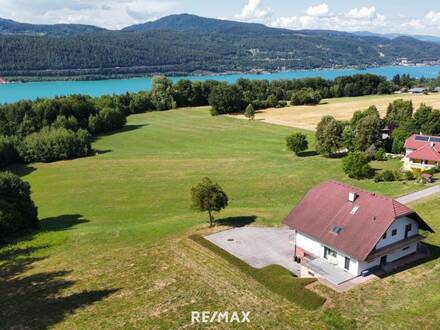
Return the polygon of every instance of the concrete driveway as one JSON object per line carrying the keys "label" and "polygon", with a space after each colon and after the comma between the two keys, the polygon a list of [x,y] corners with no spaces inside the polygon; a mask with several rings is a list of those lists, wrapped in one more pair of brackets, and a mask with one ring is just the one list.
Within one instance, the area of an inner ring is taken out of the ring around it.
{"label": "concrete driveway", "polygon": [[428,197],[435,195],[440,193],[440,185],[437,185],[411,194],[398,198],[397,201],[403,204],[409,204]]}
{"label": "concrete driveway", "polygon": [[206,236],[205,238],[231,254],[239,258],[255,268],[261,268],[275,264],[280,265],[296,274],[300,274],[300,266],[294,262],[293,252],[293,245],[290,240],[294,232],[288,229],[268,228],[246,227],[236,228]]}

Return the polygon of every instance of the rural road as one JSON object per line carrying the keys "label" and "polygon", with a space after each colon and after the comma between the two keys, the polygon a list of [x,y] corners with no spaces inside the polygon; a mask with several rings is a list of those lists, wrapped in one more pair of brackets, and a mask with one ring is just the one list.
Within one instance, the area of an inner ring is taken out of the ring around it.
{"label": "rural road", "polygon": [[397,201],[403,204],[409,204],[418,200],[429,197],[433,195],[438,194],[440,193],[440,185],[437,185],[424,190],[419,191],[408,195],[403,196],[397,199]]}

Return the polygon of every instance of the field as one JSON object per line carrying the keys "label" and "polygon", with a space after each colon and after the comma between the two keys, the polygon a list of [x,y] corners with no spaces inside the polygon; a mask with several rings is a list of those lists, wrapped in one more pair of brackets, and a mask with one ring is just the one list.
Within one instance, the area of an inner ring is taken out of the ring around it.
{"label": "field", "polygon": [[[320,105],[316,106],[295,106],[278,109],[268,109],[257,112],[256,119],[264,122],[293,127],[311,130],[315,130],[317,124],[324,115],[331,115],[340,120],[347,120],[351,119],[353,113],[358,110],[364,110],[375,104],[383,117],[386,113],[388,104],[397,99],[412,100],[416,110],[422,102],[435,108],[440,109],[440,93],[427,95],[419,94],[415,95],[409,94],[387,95],[377,95],[352,98],[344,98],[326,99],[322,101]],[[244,119],[244,116],[237,116],[239,117]]]}
{"label": "field", "polygon": [[[286,150],[284,139],[292,128],[225,117],[211,117],[207,108],[150,113],[131,116],[125,130],[100,138],[93,144],[98,154],[92,157],[49,164],[36,164],[11,168],[31,184],[42,225],[42,232],[0,249],[0,327],[77,329],[92,328],[118,329],[123,328],[167,328],[190,327],[190,311],[250,311],[252,324],[248,328],[324,328],[328,325],[353,323],[362,328],[398,328],[405,324],[431,328],[440,322],[440,263],[436,259],[404,272],[339,295],[318,284],[313,288],[328,300],[324,306],[316,310],[306,310],[267,289],[261,284],[209,250],[189,239],[190,234],[203,234],[237,224],[278,225],[309,188],[326,179],[339,180],[391,196],[399,196],[422,188],[419,184],[387,183],[376,184],[372,180],[356,181],[347,179],[341,170],[341,160],[322,158],[311,150],[302,157],[294,156]],[[221,184],[230,197],[230,207],[218,215],[223,225],[210,230],[206,223],[207,217],[190,209],[189,188],[207,176]],[[440,231],[440,202],[435,200],[417,207],[436,232]],[[376,168],[399,168],[398,160],[372,164]],[[429,237],[430,244],[440,245],[439,235]],[[304,131],[308,136],[313,146],[313,132]],[[329,314],[329,308],[337,311]]]}

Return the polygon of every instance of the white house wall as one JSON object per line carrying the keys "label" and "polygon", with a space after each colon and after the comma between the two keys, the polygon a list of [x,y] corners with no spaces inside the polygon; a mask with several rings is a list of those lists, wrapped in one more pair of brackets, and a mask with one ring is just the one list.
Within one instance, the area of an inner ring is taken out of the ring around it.
{"label": "white house wall", "polygon": [[311,254],[318,257],[323,257],[324,251],[323,245],[320,243],[302,234],[297,232],[296,237],[296,245],[300,247]]}
{"label": "white house wall", "polygon": [[[418,243],[413,243],[409,245],[408,244],[408,249],[404,250],[405,247],[388,254],[387,257],[387,262],[391,262],[416,252],[417,251]],[[363,271],[380,265],[380,257],[379,257],[369,262],[360,262],[359,265],[359,275]]]}
{"label": "white house wall", "polygon": [[[407,217],[403,217],[394,221],[388,229],[387,234],[385,239],[381,238],[377,244],[375,249],[379,249],[402,240],[404,239],[405,229],[406,224],[412,224],[412,229],[410,233],[409,231],[408,237],[414,236],[414,235],[418,234],[418,223],[414,220]],[[394,236],[392,236],[392,230],[397,229],[397,234]]]}
{"label": "white house wall", "polygon": [[[304,250],[309,253],[317,257],[324,258],[324,247],[326,246],[317,241],[301,233],[297,232],[296,237],[296,245]],[[349,272],[355,275],[359,275],[360,273],[358,267],[358,261],[329,246],[326,247],[330,248],[335,251],[337,255],[336,259],[338,267],[344,269],[345,263],[345,258],[346,256],[350,258]]]}

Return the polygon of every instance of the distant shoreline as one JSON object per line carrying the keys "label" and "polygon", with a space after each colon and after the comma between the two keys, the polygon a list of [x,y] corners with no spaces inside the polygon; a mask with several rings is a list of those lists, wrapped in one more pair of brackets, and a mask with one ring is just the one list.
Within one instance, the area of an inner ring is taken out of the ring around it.
{"label": "distant shoreline", "polygon": [[[434,67],[439,65],[407,65],[405,66],[394,64],[392,65],[358,65],[339,67],[328,67],[304,69],[272,70],[254,69],[247,71],[232,71],[234,70],[220,72],[204,71],[197,71],[189,73],[183,72],[175,72],[139,74],[113,74],[109,75],[91,74],[67,75],[65,76],[61,75],[55,76],[51,75],[45,76],[8,76],[2,77],[7,81],[6,84],[13,83],[48,82],[55,82],[60,81],[62,82],[87,81],[114,80],[129,79],[152,78],[153,76],[160,75],[166,76],[171,78],[180,77],[201,77],[237,75],[262,75],[284,73],[312,72],[346,70],[357,70],[360,72],[370,69],[385,67],[406,67],[410,68],[423,67]],[[0,85],[4,85],[5,83],[0,83]]]}

